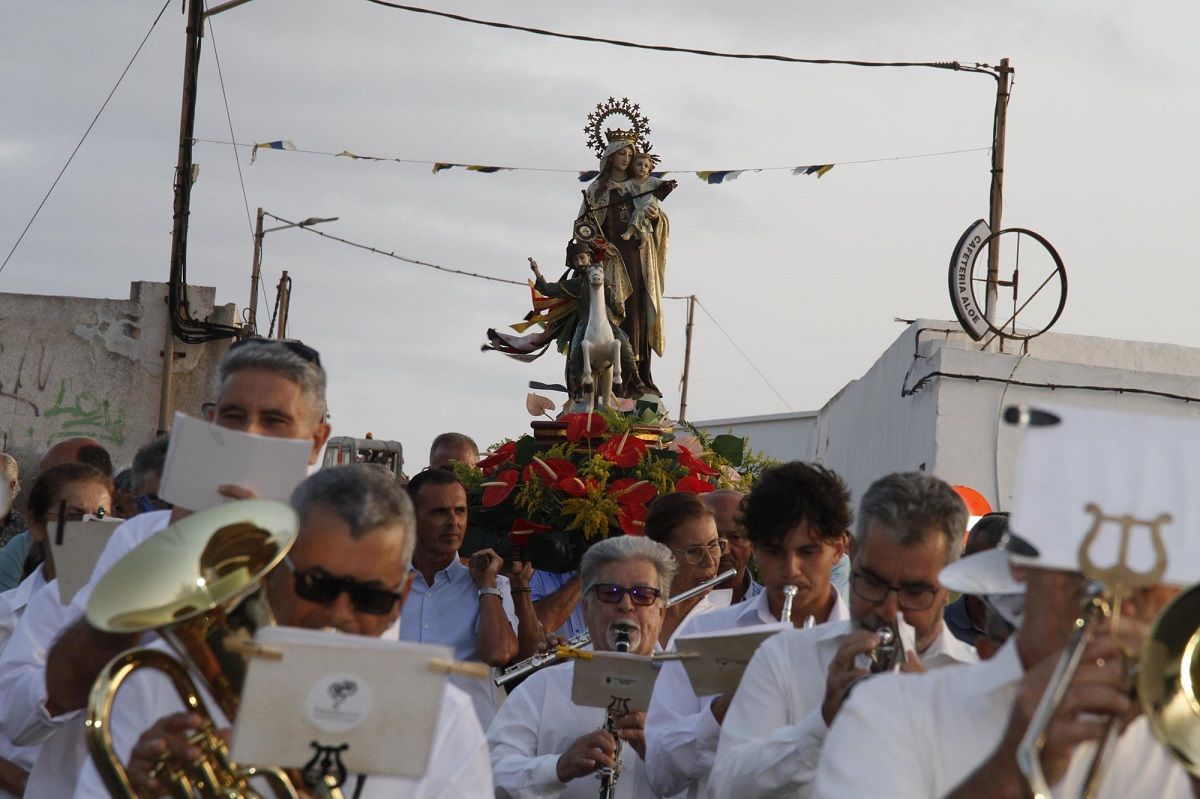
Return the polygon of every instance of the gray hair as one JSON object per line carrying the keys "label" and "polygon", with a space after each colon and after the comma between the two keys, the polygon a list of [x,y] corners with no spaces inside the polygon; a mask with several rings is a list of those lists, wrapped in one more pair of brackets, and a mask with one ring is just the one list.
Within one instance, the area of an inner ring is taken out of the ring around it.
{"label": "gray hair", "polygon": [[161,474],[164,468],[169,442],[168,435],[163,435],[140,448],[135,455],[131,469],[131,491],[135,496],[144,494],[146,478],[151,474]]}
{"label": "gray hair", "polygon": [[888,475],[872,483],[861,499],[856,534],[856,551],[861,551],[867,540],[869,522],[873,519],[888,530],[893,539],[903,546],[917,545],[933,535],[940,535],[945,543],[945,563],[951,563],[959,557],[968,519],[968,513],[964,502],[949,484],[925,472],[908,472]]}
{"label": "gray hair", "polygon": [[592,595],[592,589],[597,583],[599,573],[603,567],[616,562],[639,559],[651,563],[657,570],[661,600],[665,603],[669,595],[671,583],[676,570],[676,562],[669,548],[648,538],[639,536],[618,536],[595,543],[585,553],[581,561],[580,572],[583,599],[586,603]]}
{"label": "gray hair", "polygon": [[479,454],[479,448],[475,441],[469,436],[465,434],[456,432],[446,432],[438,435],[433,441],[430,448],[429,458],[432,460],[438,449],[443,446],[450,447],[465,447],[472,451],[477,457]]}
{"label": "gray hair", "polygon": [[320,364],[306,360],[286,346],[284,342],[267,339],[252,341],[230,349],[220,361],[217,385],[218,396],[229,378],[237,372],[248,369],[255,369],[276,373],[292,381],[300,388],[301,394],[310,410],[310,417],[315,425],[323,422],[326,416],[326,373]]}
{"label": "gray hair", "polygon": [[364,464],[353,464],[323,469],[310,476],[297,487],[291,496],[290,503],[302,519],[314,505],[323,505],[333,512],[349,526],[352,537],[358,539],[382,527],[398,524],[404,528],[403,564],[405,568],[409,566],[415,544],[416,521],[412,503],[403,489],[391,476]]}

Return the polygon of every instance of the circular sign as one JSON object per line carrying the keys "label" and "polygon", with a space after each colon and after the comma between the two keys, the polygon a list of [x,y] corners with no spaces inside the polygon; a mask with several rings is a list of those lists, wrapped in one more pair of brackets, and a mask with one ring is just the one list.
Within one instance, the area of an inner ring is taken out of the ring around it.
{"label": "circular sign", "polygon": [[314,682],[308,693],[306,708],[309,720],[318,728],[327,732],[345,732],[358,726],[369,715],[372,705],[371,691],[367,682],[350,672],[340,672],[323,676]]}
{"label": "circular sign", "polygon": [[[976,341],[989,332],[1003,338],[1027,340],[1045,333],[1057,322],[1065,306],[1067,287],[1065,266],[1057,251],[1043,236],[1026,228],[1008,228],[992,233],[984,220],[976,220],[960,238],[951,259],[949,271],[949,290],[955,314],[965,331]],[[980,295],[988,288],[988,263],[991,247],[1001,248],[994,283],[996,294],[992,320],[987,319]]]}

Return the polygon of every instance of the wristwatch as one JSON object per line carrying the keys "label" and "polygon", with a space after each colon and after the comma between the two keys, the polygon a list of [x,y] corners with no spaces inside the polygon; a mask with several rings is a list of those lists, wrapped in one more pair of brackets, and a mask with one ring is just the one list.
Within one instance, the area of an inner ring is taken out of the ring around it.
{"label": "wristwatch", "polygon": [[478,589],[477,594],[478,597],[488,594],[494,595],[502,599],[503,599],[503,592],[501,589],[494,587],[486,587]]}

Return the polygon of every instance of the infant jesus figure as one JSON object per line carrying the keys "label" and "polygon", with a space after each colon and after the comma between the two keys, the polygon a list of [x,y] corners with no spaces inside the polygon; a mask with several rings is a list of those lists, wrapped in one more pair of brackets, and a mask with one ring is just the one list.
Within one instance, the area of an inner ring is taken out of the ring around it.
{"label": "infant jesus figure", "polygon": [[677,186],[676,181],[657,178],[651,176],[658,157],[640,151],[632,157],[629,170],[632,177],[621,183],[610,181],[610,188],[619,189],[629,195],[633,208],[628,227],[621,236],[622,240],[628,241],[635,236],[642,238],[651,236],[653,232],[653,223],[660,213],[659,203]]}

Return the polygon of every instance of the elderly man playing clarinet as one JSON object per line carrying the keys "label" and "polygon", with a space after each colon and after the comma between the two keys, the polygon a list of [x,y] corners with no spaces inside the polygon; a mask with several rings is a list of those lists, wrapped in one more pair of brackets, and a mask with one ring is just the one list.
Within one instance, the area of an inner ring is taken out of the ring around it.
{"label": "elderly man playing clarinet", "polygon": [[[576,706],[571,700],[574,660],[535,672],[508,697],[490,726],[487,734],[497,797],[597,797],[601,785],[595,774],[601,769],[616,768],[619,774],[615,795],[624,799],[657,798],[647,780],[644,759],[644,713],[631,713],[614,720],[615,736],[605,729],[606,712],[603,708]],[[675,565],[670,549],[646,538],[622,536],[597,543],[586,552],[580,565],[584,614],[595,650],[616,651],[618,639],[627,638],[631,654],[651,655],[659,635]]]}

